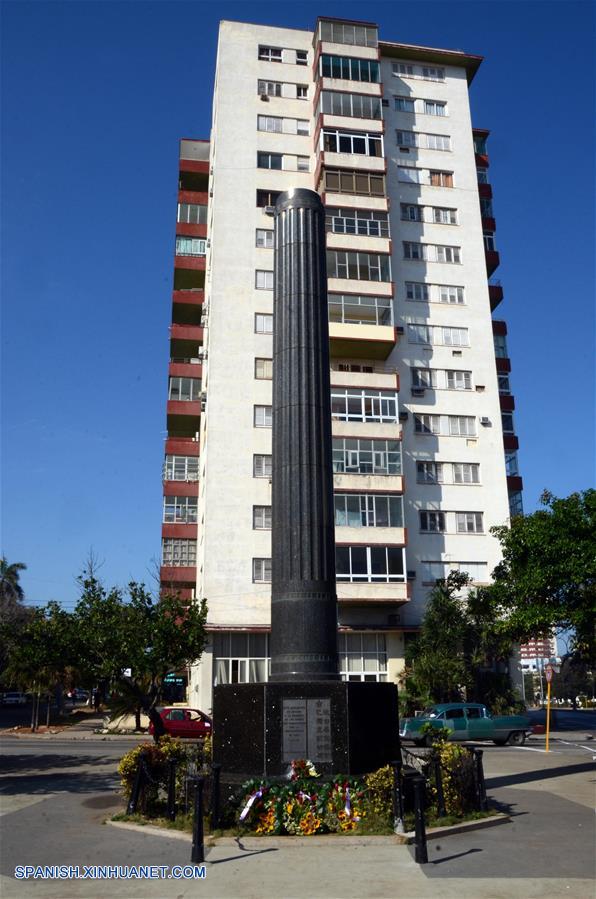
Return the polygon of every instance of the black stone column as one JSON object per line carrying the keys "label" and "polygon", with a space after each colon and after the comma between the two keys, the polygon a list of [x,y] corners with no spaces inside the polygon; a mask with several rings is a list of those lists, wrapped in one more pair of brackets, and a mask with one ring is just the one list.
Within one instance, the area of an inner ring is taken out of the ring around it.
{"label": "black stone column", "polygon": [[337,627],[329,359],[329,348],[324,209],[318,193],[305,189],[293,189],[280,195],[275,208],[275,271],[274,296],[273,381],[271,666],[271,682],[301,682],[338,680]]}

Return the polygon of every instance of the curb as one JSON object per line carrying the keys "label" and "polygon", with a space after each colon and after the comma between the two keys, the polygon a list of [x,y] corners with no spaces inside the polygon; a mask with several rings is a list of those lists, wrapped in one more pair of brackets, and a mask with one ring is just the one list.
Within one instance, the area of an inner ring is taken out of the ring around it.
{"label": "curb", "polygon": [[[457,834],[463,832],[482,829],[510,821],[512,817],[505,813],[498,813],[489,817],[470,821],[444,827],[438,827],[427,829],[426,834],[427,840]],[[413,831],[396,835],[397,842],[408,845],[415,843],[415,833]]]}

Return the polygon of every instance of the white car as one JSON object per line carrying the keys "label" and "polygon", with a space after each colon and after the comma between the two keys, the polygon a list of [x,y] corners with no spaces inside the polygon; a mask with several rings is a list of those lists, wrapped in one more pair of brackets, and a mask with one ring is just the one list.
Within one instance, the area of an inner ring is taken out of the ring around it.
{"label": "white car", "polygon": [[26,694],[19,692],[9,692],[4,694],[2,701],[3,705],[22,705],[26,704],[27,700]]}

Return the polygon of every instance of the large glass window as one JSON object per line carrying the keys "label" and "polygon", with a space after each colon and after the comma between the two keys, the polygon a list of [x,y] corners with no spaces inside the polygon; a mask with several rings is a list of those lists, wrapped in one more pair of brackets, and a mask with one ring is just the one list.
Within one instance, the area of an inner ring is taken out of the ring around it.
{"label": "large glass window", "polygon": [[283,156],[281,153],[261,152],[257,152],[257,166],[260,168],[273,169],[282,170],[282,162]]}
{"label": "large glass window", "polygon": [[272,474],[272,456],[268,454],[253,454],[253,476],[261,478],[271,478]]}
{"label": "large glass window", "polygon": [[281,97],[282,93],[282,83],[273,81],[259,80],[258,83],[258,94],[276,97]]}
{"label": "large glass window", "polygon": [[164,523],[184,523],[193,524],[197,522],[197,507],[198,501],[197,497],[183,496],[164,496],[163,519]]}
{"label": "large glass window", "polygon": [[398,421],[398,394],[393,392],[368,389],[340,388],[332,388],[331,397],[332,417],[338,420],[349,421],[360,421],[386,423],[394,423]]}
{"label": "large glass window", "polygon": [[446,531],[445,513],[437,511],[425,511],[419,511],[420,527],[420,531],[424,533],[442,533]]}
{"label": "large glass window", "polygon": [[346,132],[338,130],[323,129],[322,136],[322,148],[325,152],[346,153],[357,154],[378,157],[383,157],[383,143],[381,134],[360,132]]}
{"label": "large glass window", "polygon": [[272,359],[262,358],[255,358],[255,379],[272,380]]}
{"label": "large glass window", "polygon": [[318,109],[319,113],[353,117],[357,118],[382,119],[382,111],[381,98],[363,94],[351,94],[342,92],[322,91]]}
{"label": "large glass window", "polygon": [[260,582],[269,583],[271,582],[271,558],[253,558],[253,566],[252,564],[253,571],[252,580],[256,583]]}
{"label": "large glass window", "polygon": [[167,454],[165,459],[164,470],[164,480],[189,481],[197,481],[199,474],[199,456],[184,456],[171,454]]}
{"label": "large glass window", "polygon": [[197,541],[189,539],[169,538],[163,538],[162,543],[162,566],[175,567],[192,566],[196,565],[196,555]]}
{"label": "large glass window", "polygon": [[271,530],[271,506],[253,506],[253,529],[258,530]]}
{"label": "large glass window", "polygon": [[255,333],[266,334],[273,334],[273,315],[265,313],[255,313]]}
{"label": "large glass window", "polygon": [[523,514],[523,503],[522,494],[520,491],[517,491],[509,493],[509,509],[511,517]]}
{"label": "large glass window", "polygon": [[387,212],[372,210],[346,209],[331,207],[327,207],[325,220],[326,230],[334,233],[360,235],[379,237],[389,237],[389,221]]}
{"label": "large glass window", "polygon": [[456,525],[457,533],[483,533],[483,513],[479,512],[456,512]]}
{"label": "large glass window", "polygon": [[345,295],[328,293],[329,321],[356,324],[385,325],[393,325],[393,310],[391,298],[353,295]]}
{"label": "large glass window", "polygon": [[214,685],[237,683],[261,683],[267,681],[270,666],[269,635],[264,633],[227,632],[213,633],[213,659]]}
{"label": "large glass window", "polygon": [[380,67],[378,61],[325,54],[322,54],[320,61],[320,75],[324,77],[373,83],[380,83]]}
{"label": "large glass window", "polygon": [[351,438],[333,438],[333,469],[335,473],[390,475],[400,475],[402,471],[402,464],[401,441],[393,440],[371,440]]}
{"label": "large glass window", "polygon": [[495,353],[496,358],[508,358],[507,340],[505,335],[499,335],[495,334],[493,337]]}
{"label": "large glass window", "polygon": [[387,655],[385,634],[380,633],[350,633],[338,635],[338,648],[340,663],[340,673],[343,680],[354,681],[385,682],[387,678]]}
{"label": "large glass window", "polygon": [[357,494],[335,494],[334,500],[335,512],[335,525],[351,527],[403,527],[403,506],[402,497],[397,495]]}
{"label": "large glass window", "polygon": [[180,203],[178,205],[177,221],[181,223],[198,224],[207,224],[207,211],[208,207],[204,205]]}
{"label": "large glass window", "polygon": [[385,282],[391,281],[390,255],[332,250],[327,250],[327,261],[328,277],[333,278]]}
{"label": "large glass window", "polygon": [[176,246],[175,251],[177,256],[204,256],[206,252],[206,240],[201,238],[191,237],[180,235],[176,235]]}
{"label": "large glass window", "polygon": [[182,377],[170,377],[169,381],[168,400],[185,401],[199,401],[201,390],[201,381],[198,379]]}
{"label": "large glass window", "polygon": [[256,289],[260,289],[273,290],[274,282],[274,275],[273,271],[261,270],[257,270],[255,274],[255,285]]}
{"label": "large glass window", "polygon": [[376,47],[378,42],[377,38],[378,30],[376,26],[368,26],[338,21],[321,20],[319,24],[319,37],[321,41],[358,46]]}
{"label": "large glass window", "polygon": [[479,464],[475,463],[452,463],[453,481],[456,484],[476,484],[480,483]]}
{"label": "large glass window", "polygon": [[385,197],[385,176],[362,172],[330,169],[326,168],[323,175],[325,192],[340,193],[356,195],[381,197]]}
{"label": "large glass window", "polygon": [[405,581],[405,552],[402,547],[370,546],[336,546],[336,577],[338,582],[380,582]]}
{"label": "large glass window", "polygon": [[272,428],[272,407],[263,405],[254,405],[254,427]]}
{"label": "large glass window", "polygon": [[506,474],[509,476],[518,476],[519,474],[518,456],[516,451],[506,451],[505,454],[505,458]]}

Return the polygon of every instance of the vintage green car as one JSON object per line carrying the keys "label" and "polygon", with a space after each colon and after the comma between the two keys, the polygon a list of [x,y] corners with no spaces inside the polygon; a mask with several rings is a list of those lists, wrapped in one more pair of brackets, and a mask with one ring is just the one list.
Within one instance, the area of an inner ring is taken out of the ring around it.
{"label": "vintage green car", "polygon": [[433,744],[431,734],[419,734],[424,724],[429,724],[434,728],[448,728],[452,732],[448,739],[454,741],[477,740],[491,740],[498,745],[523,745],[527,735],[532,733],[531,722],[526,716],[518,715],[493,717],[485,706],[479,703],[442,703],[429,707],[419,716],[412,718],[403,718],[400,722],[400,738],[413,740],[414,744],[420,746]]}

